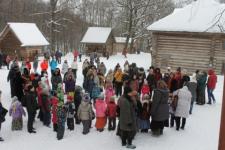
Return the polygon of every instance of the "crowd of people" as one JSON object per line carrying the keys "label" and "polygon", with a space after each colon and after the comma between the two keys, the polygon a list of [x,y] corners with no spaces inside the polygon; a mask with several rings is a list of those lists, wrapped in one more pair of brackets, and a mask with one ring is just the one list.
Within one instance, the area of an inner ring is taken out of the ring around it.
{"label": "crowd of people", "polygon": [[[39,63],[36,57],[32,68],[35,72],[31,72],[31,65],[29,59],[20,66],[17,61],[13,61],[8,76],[8,81],[10,83],[12,103],[9,109],[9,114],[12,118],[12,131],[23,129],[23,116],[28,116],[27,131],[30,133],[36,133],[33,123],[37,116],[45,127],[51,127],[51,122],[54,131],[58,140],[63,138],[66,124],[70,131],[75,130],[75,125],[83,124],[83,129],[82,133],[85,135],[89,133],[95,119],[95,126],[97,131],[103,132],[108,122],[108,131],[113,131],[117,129],[116,133],[121,139],[122,146],[132,149],[137,148],[132,142],[137,132],[146,133],[150,130],[153,136],[162,136],[165,127],[174,127],[174,122],[177,130],[184,129],[189,115],[193,113],[194,104],[204,105],[206,102],[205,93],[206,87],[208,94],[208,105],[216,102],[213,92],[216,86],[217,78],[212,68],[207,72],[198,70],[190,76],[186,69],[177,68],[174,73],[169,66],[167,70],[163,75],[159,68],[149,67],[148,72],[134,63],[129,64],[127,60],[123,66],[118,63],[113,70],[108,70],[104,63],[96,58],[89,60],[84,60],[82,67],[82,73],[84,78],[82,87],[76,84],[78,65],[77,60],[74,56],[74,61],[69,65],[66,59],[62,64],[62,68],[58,68],[59,61],[54,56],[50,59],[45,59]],[[5,119],[7,111],[2,105],[0,100],[0,128]],[[41,73],[36,72],[39,64],[40,65]],[[48,70],[51,70],[51,78],[48,74]],[[4,141],[1,137],[0,141]]]}

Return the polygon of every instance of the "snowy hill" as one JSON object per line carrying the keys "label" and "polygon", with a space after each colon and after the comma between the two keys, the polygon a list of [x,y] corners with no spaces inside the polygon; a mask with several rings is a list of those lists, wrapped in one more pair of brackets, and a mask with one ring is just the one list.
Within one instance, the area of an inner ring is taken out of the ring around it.
{"label": "snowy hill", "polygon": [[[221,106],[222,94],[223,80],[222,76],[219,76],[218,85],[215,91],[217,102],[215,105],[210,106],[206,105],[202,106],[194,106],[193,115],[187,119],[187,125],[185,130],[178,132],[173,128],[166,128],[162,137],[154,137],[149,133],[146,134],[138,133],[133,143],[137,146],[137,150],[209,150],[213,150],[217,149]],[[117,137],[115,132],[110,132],[106,130],[100,134],[94,127],[95,120],[92,124],[93,127],[88,135],[82,135],[82,125],[75,125],[75,131],[66,130],[65,135],[63,140],[59,141],[56,138],[56,133],[54,133],[52,128],[45,127],[36,119],[34,126],[37,130],[37,134],[30,134],[26,131],[27,117],[24,118],[23,131],[17,132],[12,132],[10,128],[11,126],[11,119],[8,115],[4,124],[3,123],[1,134],[4,138],[6,142],[0,143],[0,150],[11,150],[15,149],[20,150],[71,150],[75,149],[82,150],[104,150],[127,149],[122,147],[121,146],[121,140]],[[10,97],[10,92],[9,83],[6,82],[8,72],[5,68],[0,70],[1,77],[0,84],[0,88],[3,92],[2,102],[8,108],[11,102]],[[138,66],[142,66],[147,70],[151,63],[150,54],[143,53],[140,55],[128,55],[127,61],[131,62],[136,62]],[[120,54],[108,58],[109,60],[102,58],[99,60],[104,61],[108,69],[113,69],[115,65],[119,62],[122,67],[126,59]],[[82,63],[79,62],[79,67],[77,83],[81,85],[83,80],[81,69]],[[63,58],[67,59],[70,65],[73,59],[72,53]]]}

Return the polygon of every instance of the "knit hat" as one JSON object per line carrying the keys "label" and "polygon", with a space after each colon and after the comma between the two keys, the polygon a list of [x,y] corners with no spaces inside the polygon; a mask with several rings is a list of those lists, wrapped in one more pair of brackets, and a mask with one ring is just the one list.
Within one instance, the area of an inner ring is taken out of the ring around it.
{"label": "knit hat", "polygon": [[104,99],[104,94],[105,93],[101,92],[98,97],[100,99]]}
{"label": "knit hat", "polygon": [[17,96],[13,96],[15,97],[12,97],[12,102],[14,102],[18,100]]}
{"label": "knit hat", "polygon": [[84,93],[82,99],[83,101],[88,102],[90,101],[90,98],[89,93]]}

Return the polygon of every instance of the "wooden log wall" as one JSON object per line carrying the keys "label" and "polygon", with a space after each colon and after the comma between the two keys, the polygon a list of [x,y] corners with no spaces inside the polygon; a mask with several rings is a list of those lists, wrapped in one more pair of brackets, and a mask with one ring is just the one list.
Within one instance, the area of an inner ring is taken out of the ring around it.
{"label": "wooden log wall", "polygon": [[187,69],[189,73],[195,72],[198,69],[202,70],[206,70],[209,68],[210,60],[210,56],[212,53],[211,49],[212,47],[212,39],[210,38],[198,38],[194,37],[178,36],[173,36],[160,34],[153,38],[156,43],[153,47],[153,58],[154,56],[153,63],[154,63],[156,67],[160,67],[164,72],[169,65],[174,71],[178,67],[180,67],[184,69]]}
{"label": "wooden log wall", "polygon": [[223,38],[219,40],[216,40],[215,49],[215,62],[216,60],[215,68],[217,73],[222,74],[224,70],[223,71],[223,67],[225,64],[225,37],[223,40]]}

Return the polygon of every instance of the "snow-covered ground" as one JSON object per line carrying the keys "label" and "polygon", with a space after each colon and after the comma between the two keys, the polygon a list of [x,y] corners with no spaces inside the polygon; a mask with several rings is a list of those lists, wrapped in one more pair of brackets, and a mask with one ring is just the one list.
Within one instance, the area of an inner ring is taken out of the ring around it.
{"label": "snow-covered ground", "polygon": [[[158,137],[154,137],[149,133],[138,133],[133,142],[137,147],[138,150],[212,150],[216,150],[218,144],[219,130],[221,106],[223,83],[223,77],[218,75],[218,82],[217,87],[214,93],[217,100],[217,103],[211,106],[207,105],[201,106],[195,105],[193,113],[187,120],[187,122],[185,130],[177,132],[174,128],[166,128],[163,136]],[[45,127],[37,119],[33,126],[37,129],[37,134],[29,134],[26,129],[27,121],[27,117],[24,118],[24,126],[23,131],[13,132],[11,130],[11,118],[7,116],[0,133],[4,138],[6,142],[0,143],[0,150],[11,150],[15,149],[20,150],[53,150],[72,149],[88,150],[92,149],[103,150],[127,149],[122,147],[121,146],[121,140],[117,137],[115,132],[110,132],[106,130],[102,133],[97,132],[93,127],[88,135],[82,135],[82,125],[75,125],[75,129],[73,132],[66,130],[63,140],[59,141],[56,138],[56,133],[52,131],[54,129]],[[11,102],[10,95],[10,89],[9,84],[7,81],[8,70],[2,68],[0,71],[1,78],[0,83],[0,88],[3,92],[2,102],[5,107],[9,108]],[[127,61],[131,62],[136,62],[138,66],[143,66],[146,70],[150,65],[150,54],[143,53],[139,55],[128,55]],[[117,55],[110,57],[108,61],[104,58],[99,59],[104,62],[108,69],[113,69],[118,62],[122,67],[126,59],[120,54]],[[79,67],[77,83],[81,86],[83,79],[81,69],[82,63],[79,63]],[[65,57],[71,65],[73,57],[71,53]]]}

